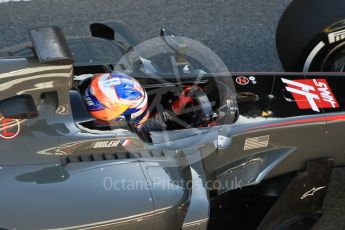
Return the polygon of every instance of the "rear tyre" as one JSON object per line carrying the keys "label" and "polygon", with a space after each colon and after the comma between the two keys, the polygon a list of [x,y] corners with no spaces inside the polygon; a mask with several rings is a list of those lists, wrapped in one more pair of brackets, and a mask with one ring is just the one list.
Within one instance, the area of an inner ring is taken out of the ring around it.
{"label": "rear tyre", "polygon": [[288,7],[282,16],[278,25],[276,37],[276,43],[279,56],[283,66],[286,71],[298,71],[310,72],[314,71],[337,72],[345,72],[345,0],[294,0]]}

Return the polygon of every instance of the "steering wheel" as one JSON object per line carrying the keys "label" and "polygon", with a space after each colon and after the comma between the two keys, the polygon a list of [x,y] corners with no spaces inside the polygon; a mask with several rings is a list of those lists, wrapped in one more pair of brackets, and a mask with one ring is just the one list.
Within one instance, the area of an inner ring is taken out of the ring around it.
{"label": "steering wheel", "polygon": [[184,128],[190,128],[207,127],[211,125],[215,117],[215,113],[213,112],[212,105],[207,95],[201,87],[192,85],[193,86],[185,86],[182,93],[179,97],[172,105],[172,110],[176,116],[177,119],[180,120],[180,123],[184,123]]}

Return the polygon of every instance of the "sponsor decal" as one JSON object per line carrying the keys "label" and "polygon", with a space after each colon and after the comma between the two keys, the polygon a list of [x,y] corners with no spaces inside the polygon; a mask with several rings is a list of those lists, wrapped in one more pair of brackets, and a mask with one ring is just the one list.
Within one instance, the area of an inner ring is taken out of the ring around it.
{"label": "sponsor decal", "polygon": [[271,135],[266,135],[264,136],[255,137],[251,138],[247,138],[245,139],[244,150],[250,150],[255,149],[268,147],[270,136]]}
{"label": "sponsor decal", "polygon": [[116,140],[112,141],[100,141],[96,142],[93,148],[95,149],[98,148],[110,148],[118,146],[120,142],[119,140]]}
{"label": "sponsor decal", "polygon": [[119,146],[127,146],[131,144],[132,143],[131,139],[123,139],[125,140],[120,140],[104,141],[99,141],[95,143],[93,147],[94,149],[103,148],[111,148]]}
{"label": "sponsor decal", "polygon": [[286,90],[291,93],[299,109],[312,109],[313,111],[320,112],[320,109],[325,108],[339,108],[339,104],[336,99],[331,90],[326,80],[327,79],[312,79],[290,80],[282,78],[283,83],[287,84]]}
{"label": "sponsor decal", "polygon": [[345,40],[345,30],[342,30],[334,32],[328,34],[328,39],[330,44],[340,41]]}
{"label": "sponsor decal", "polygon": [[323,187],[316,187],[318,188],[313,187],[313,188],[302,195],[300,199],[302,200],[310,196],[312,196],[318,191],[322,189],[326,188],[326,186],[321,186]]}
{"label": "sponsor decal", "polygon": [[238,77],[237,77],[235,81],[236,81],[237,84],[241,85],[245,85],[249,84],[250,80],[246,77],[244,76],[240,76]]}
{"label": "sponsor decal", "polygon": [[20,131],[20,125],[19,121],[15,119],[5,118],[1,118],[0,121],[0,137],[4,138],[5,139],[12,139],[18,136],[18,135]]}
{"label": "sponsor decal", "polygon": [[255,77],[254,76],[250,76],[249,79],[253,84],[256,84],[257,82]]}

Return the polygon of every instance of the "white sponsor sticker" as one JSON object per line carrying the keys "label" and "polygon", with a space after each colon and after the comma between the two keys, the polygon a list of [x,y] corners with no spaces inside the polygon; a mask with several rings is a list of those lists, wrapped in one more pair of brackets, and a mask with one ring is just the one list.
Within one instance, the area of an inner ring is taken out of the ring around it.
{"label": "white sponsor sticker", "polygon": [[270,136],[271,135],[266,135],[264,136],[255,137],[251,138],[247,138],[245,139],[244,150],[250,150],[255,149],[268,147]]}
{"label": "white sponsor sticker", "polygon": [[340,41],[345,40],[345,30],[341,30],[339,31],[338,31],[331,33],[328,34],[328,39],[330,44]]}

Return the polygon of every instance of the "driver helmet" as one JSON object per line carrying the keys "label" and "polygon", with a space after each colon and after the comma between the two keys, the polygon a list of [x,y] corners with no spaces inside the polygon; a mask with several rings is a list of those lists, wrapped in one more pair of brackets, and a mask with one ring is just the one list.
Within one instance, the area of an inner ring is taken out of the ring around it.
{"label": "driver helmet", "polygon": [[149,117],[148,106],[148,100],[147,93],[137,80],[123,73],[116,72],[109,74],[96,74],[92,79],[90,85],[86,88],[84,96],[87,104],[87,108],[90,114],[98,120],[105,122],[120,121],[125,119],[136,127],[140,127]]}

